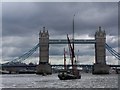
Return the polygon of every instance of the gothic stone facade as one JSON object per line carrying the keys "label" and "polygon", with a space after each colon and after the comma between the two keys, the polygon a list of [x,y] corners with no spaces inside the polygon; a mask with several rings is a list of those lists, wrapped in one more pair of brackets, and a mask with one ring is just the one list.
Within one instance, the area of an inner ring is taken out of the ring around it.
{"label": "gothic stone facade", "polygon": [[51,74],[52,73],[52,69],[49,63],[49,35],[48,31],[45,31],[45,27],[43,27],[43,32],[40,31],[39,36],[39,44],[40,42],[39,51],[39,65],[37,67],[37,74],[45,74],[43,73],[47,74]]}
{"label": "gothic stone facade", "polygon": [[105,31],[102,31],[100,26],[99,29],[95,34],[95,41],[96,39],[95,48],[95,64],[93,66],[93,74],[108,74],[109,72],[109,68],[106,64],[106,51],[105,47],[106,41],[106,35]]}

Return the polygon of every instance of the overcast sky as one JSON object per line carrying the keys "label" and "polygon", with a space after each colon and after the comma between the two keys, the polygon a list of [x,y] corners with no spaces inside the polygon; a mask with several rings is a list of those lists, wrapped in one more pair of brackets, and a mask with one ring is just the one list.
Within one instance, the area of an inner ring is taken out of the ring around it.
{"label": "overcast sky", "polygon": [[[118,44],[117,46],[118,40],[118,3],[116,2],[65,2],[45,2],[47,3],[39,2],[34,3],[32,2],[20,2],[22,3],[14,2],[9,2],[7,3],[2,3],[2,38],[3,44],[2,51],[3,61],[12,59],[13,58],[17,57],[23,54],[35,46],[38,42],[39,35],[39,31],[45,26],[47,30],[48,30],[50,35],[50,39],[66,39],[66,35],[69,34],[70,37],[72,37],[72,27],[73,15],[76,14],[74,18],[75,24],[75,38],[78,39],[94,39],[94,35],[100,25],[103,28],[101,29],[106,31],[107,38],[107,42],[110,46],[116,50],[117,50]],[[75,50],[77,51],[79,48],[79,54],[81,59],[83,63],[88,63],[94,59],[94,45],[76,45]],[[52,58],[54,57],[50,57],[54,60],[50,61],[56,63],[55,59],[57,58],[61,55],[63,54],[63,48],[68,46],[66,45],[50,45],[50,55],[53,56],[58,56],[58,57]],[[37,58],[38,61],[38,52],[37,52],[32,56],[31,56],[29,60],[36,58]],[[114,59],[112,63],[116,61],[114,57],[111,58]],[[110,56],[109,52],[107,55]],[[91,59],[87,61],[86,60],[86,59]]]}

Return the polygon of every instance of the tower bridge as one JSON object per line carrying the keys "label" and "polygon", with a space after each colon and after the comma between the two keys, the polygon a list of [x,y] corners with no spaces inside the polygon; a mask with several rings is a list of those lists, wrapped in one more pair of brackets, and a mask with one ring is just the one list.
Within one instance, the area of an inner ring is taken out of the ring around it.
{"label": "tower bridge", "polygon": [[[93,74],[108,74],[109,72],[109,67],[110,66],[106,65],[106,48],[105,50],[106,46],[106,35],[105,31],[102,31],[100,26],[99,29],[95,34],[95,39],[89,40],[75,40],[71,39],[72,42],[73,40],[75,44],[95,44],[95,64],[93,66]],[[45,27],[43,27],[43,32],[40,31],[39,36],[39,48],[40,46],[39,51],[39,64],[37,68],[37,73],[40,74],[45,73],[49,74],[52,73],[51,65],[49,63],[49,44],[67,44],[68,42],[67,40],[63,39],[59,40],[61,39],[55,40],[49,40],[49,35],[48,31],[45,30]]]}
{"label": "tower bridge", "polygon": [[[93,70],[92,73],[95,74],[109,74],[109,70],[111,66],[106,64],[106,49],[114,56],[119,60],[120,60],[120,54],[118,53],[107,44],[106,43],[106,35],[105,31],[102,31],[100,26],[99,28],[96,32],[95,35],[95,39],[74,39],[76,40],[71,39],[70,41],[73,42],[74,40],[74,44],[94,44],[95,46],[95,62],[92,66]],[[43,31],[40,31],[39,36],[39,43],[34,47],[26,53],[15,59],[11,61],[14,62],[18,61],[21,62],[28,58],[30,56],[39,48],[39,66],[38,64],[36,69],[37,70],[37,74],[41,74],[45,73],[48,74],[52,74],[52,66],[53,66],[55,65],[50,65],[49,62],[49,44],[68,44],[68,43],[67,39],[49,39],[49,35],[48,31],[45,30],[45,27],[43,27]]]}

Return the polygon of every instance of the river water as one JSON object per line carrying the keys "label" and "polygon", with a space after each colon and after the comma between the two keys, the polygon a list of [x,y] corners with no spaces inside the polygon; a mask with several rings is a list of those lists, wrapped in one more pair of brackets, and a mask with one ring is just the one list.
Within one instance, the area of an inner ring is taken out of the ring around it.
{"label": "river water", "polygon": [[59,80],[59,77],[58,79],[57,74],[55,74],[44,76],[33,74],[17,74],[1,75],[0,79],[2,79],[2,84],[0,86],[2,88],[118,88],[118,76],[117,74],[101,75],[93,75],[90,73],[85,73],[81,74],[81,79],[71,80]]}

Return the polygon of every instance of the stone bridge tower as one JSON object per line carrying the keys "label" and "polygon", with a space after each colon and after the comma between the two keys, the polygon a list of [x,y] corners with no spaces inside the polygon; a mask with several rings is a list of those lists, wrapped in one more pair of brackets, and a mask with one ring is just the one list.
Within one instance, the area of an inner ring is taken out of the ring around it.
{"label": "stone bridge tower", "polygon": [[39,36],[39,44],[40,42],[39,50],[39,65],[37,67],[37,74],[52,74],[52,69],[49,63],[49,35],[48,31],[45,30],[45,27],[43,27],[43,32],[40,31]]}
{"label": "stone bridge tower", "polygon": [[108,74],[109,72],[109,66],[106,65],[106,50],[105,46],[106,40],[106,35],[105,31],[102,31],[100,26],[99,29],[95,34],[95,41],[96,39],[95,48],[95,64],[93,66],[93,74]]}

